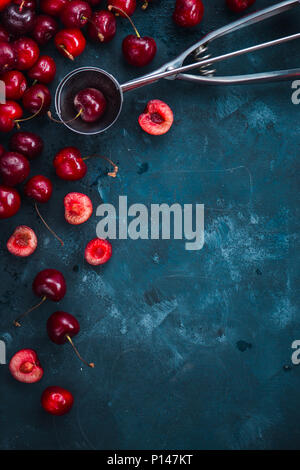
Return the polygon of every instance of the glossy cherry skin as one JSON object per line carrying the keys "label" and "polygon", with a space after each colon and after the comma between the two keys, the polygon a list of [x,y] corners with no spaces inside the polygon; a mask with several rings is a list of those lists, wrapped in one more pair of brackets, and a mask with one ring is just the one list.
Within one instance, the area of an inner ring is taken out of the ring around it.
{"label": "glossy cherry skin", "polygon": [[30,170],[30,166],[28,161],[22,154],[15,152],[5,152],[3,156],[0,159],[0,173],[3,184],[7,186],[15,186],[18,184],[23,182],[28,177]]}
{"label": "glossy cherry skin", "polygon": [[88,21],[92,15],[92,11],[90,5],[86,2],[82,0],[74,0],[67,2],[62,11],[60,17],[63,24],[66,28],[81,28],[86,25]]}
{"label": "glossy cherry skin", "polygon": [[34,40],[40,45],[44,45],[50,41],[54,37],[57,32],[59,28],[58,24],[54,18],[48,15],[38,15],[36,19],[35,25],[31,33]]}
{"label": "glossy cherry skin", "polygon": [[49,84],[54,80],[56,72],[56,65],[54,59],[49,56],[44,55],[39,57],[37,61],[34,65],[28,72],[28,77],[41,83],[45,84]]}
{"label": "glossy cherry skin", "polygon": [[41,84],[36,84],[27,89],[23,96],[22,102],[24,107],[28,112],[35,113],[39,112],[40,114],[45,113],[49,110],[51,103],[51,95],[49,89],[45,85]]}
{"label": "glossy cherry skin", "polygon": [[145,66],[150,63],[153,59],[156,53],[157,48],[156,43],[154,39],[150,37],[138,37],[134,35],[128,35],[123,41],[122,45],[122,49],[124,57],[129,64],[137,67],[141,67]]}
{"label": "glossy cherry skin", "polygon": [[66,312],[62,311],[57,311],[50,316],[47,322],[47,330],[49,338],[55,343],[60,345],[65,343],[68,341],[66,337],[67,335],[72,337],[78,334],[80,330],[80,326],[78,321],[74,316]]}
{"label": "glossy cherry skin", "polygon": [[57,176],[62,179],[67,180],[73,181],[81,179],[84,177],[87,171],[87,167],[81,156],[80,151],[75,147],[66,147],[59,151],[54,158],[53,163]]}
{"label": "glossy cherry skin", "polygon": [[34,159],[41,154],[43,150],[44,144],[42,139],[38,135],[31,132],[25,131],[20,131],[13,134],[9,142],[9,146],[10,150],[15,151],[21,153],[30,160]]}
{"label": "glossy cherry skin", "polygon": [[32,38],[22,37],[13,43],[17,56],[17,62],[16,67],[19,71],[30,69],[34,65],[37,60],[39,56],[39,48],[37,44]]}
{"label": "glossy cherry skin", "polygon": [[2,185],[0,185],[0,219],[3,219],[11,217],[17,213],[20,207],[21,203],[21,199],[18,192],[13,188]]}
{"label": "glossy cherry skin", "polygon": [[255,0],[226,0],[227,5],[231,11],[238,13],[243,11],[255,3]]}
{"label": "glossy cherry skin", "polygon": [[18,37],[23,36],[31,32],[35,25],[36,15],[34,10],[28,8],[24,8],[20,11],[20,6],[12,3],[6,7],[2,13],[1,18],[2,22],[2,26],[14,36]]}
{"label": "glossy cherry skin", "polygon": [[13,3],[19,6],[20,12],[24,8],[30,9],[35,11],[37,7],[37,3],[36,0],[13,0]]}
{"label": "glossy cherry skin", "polygon": [[60,301],[66,294],[66,283],[64,277],[61,272],[55,269],[44,269],[38,273],[33,282],[32,288],[35,294],[39,297],[46,297],[46,298],[56,302]]}
{"label": "glossy cherry skin", "polygon": [[95,122],[101,118],[104,113],[106,109],[107,103],[105,98],[102,92],[94,88],[87,88],[77,93],[74,99],[74,106],[78,112],[81,110],[80,118],[86,122]]}
{"label": "glossy cherry skin", "polygon": [[69,412],[73,405],[74,401],[73,395],[67,390],[61,387],[56,386],[52,386],[45,389],[41,397],[41,404],[44,410],[50,414],[57,416],[63,415]]}
{"label": "glossy cherry skin", "polygon": [[101,10],[94,13],[92,17],[91,21],[88,25],[88,34],[91,39],[95,41],[108,42],[112,40],[116,33],[116,19],[114,14],[106,10]]}
{"label": "glossy cherry skin", "polygon": [[16,58],[17,58],[15,50],[11,44],[2,41],[1,43],[0,41],[0,73],[2,73],[6,71],[11,70],[15,67],[16,63]]}
{"label": "glossy cherry skin", "polygon": [[73,59],[81,54],[85,50],[86,41],[83,35],[80,30],[81,29],[75,28],[68,29],[64,29],[58,32],[55,37],[54,41],[57,48],[61,54],[73,60]]}
{"label": "glossy cherry skin", "polygon": [[25,186],[24,191],[25,195],[31,198],[35,201],[40,203],[44,203],[48,202],[52,194],[53,190],[53,186],[49,178],[42,175],[36,175],[28,180]]}
{"label": "glossy cherry skin", "polygon": [[176,24],[182,27],[192,27],[198,25],[201,21],[203,17],[204,12],[204,8],[203,4],[201,0],[176,0],[175,9],[173,15],[173,19]]}
{"label": "glossy cherry skin", "polygon": [[0,104],[0,131],[3,132],[8,132],[12,130],[15,124],[15,120],[17,120],[21,118],[23,114],[23,111],[21,107],[17,102],[9,100],[7,100],[5,104]]}
{"label": "glossy cherry skin", "polygon": [[42,12],[48,15],[53,16],[59,16],[59,15],[64,7],[68,0],[41,0],[40,3],[40,8]]}
{"label": "glossy cherry skin", "polygon": [[5,29],[4,27],[0,25],[0,42],[9,42],[10,38],[9,34]]}
{"label": "glossy cherry skin", "polygon": [[8,71],[3,74],[0,78],[5,83],[6,99],[11,100],[17,100],[21,99],[23,95],[27,88],[27,82],[25,76],[19,71],[13,70],[15,71]]}
{"label": "glossy cherry skin", "polygon": [[[108,4],[114,7],[116,7],[122,10],[129,16],[131,16],[134,12],[136,8],[136,0],[108,0]],[[126,15],[124,15],[119,11],[115,10],[116,14],[120,14],[119,15],[124,17]]]}

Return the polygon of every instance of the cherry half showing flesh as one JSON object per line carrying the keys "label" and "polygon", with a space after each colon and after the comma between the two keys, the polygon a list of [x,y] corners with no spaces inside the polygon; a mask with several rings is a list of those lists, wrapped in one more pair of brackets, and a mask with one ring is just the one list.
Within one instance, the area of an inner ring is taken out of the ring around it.
{"label": "cherry half showing flesh", "polygon": [[10,237],[7,243],[7,248],[10,253],[16,256],[21,257],[27,257],[31,255],[35,251],[37,247],[37,238],[35,233],[30,227],[23,225],[18,226]]}
{"label": "cherry half showing flesh", "polygon": [[14,354],[14,355],[11,359],[9,365],[9,369],[13,377],[18,381],[24,383],[35,383],[41,380],[44,372],[39,360],[37,354],[34,350],[30,349],[23,349]]}

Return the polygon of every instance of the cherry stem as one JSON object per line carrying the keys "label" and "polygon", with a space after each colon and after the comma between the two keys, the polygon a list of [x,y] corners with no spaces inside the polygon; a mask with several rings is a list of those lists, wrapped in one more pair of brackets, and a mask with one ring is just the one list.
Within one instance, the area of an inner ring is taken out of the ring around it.
{"label": "cherry stem", "polygon": [[66,338],[70,343],[74,351],[77,356],[83,363],[89,367],[94,368],[95,366],[95,364],[93,363],[89,363],[83,359],[79,352],[75,346],[70,336],[68,335],[66,335]]}
{"label": "cherry stem", "polygon": [[124,11],[120,8],[115,6],[109,5],[108,8],[109,12],[110,11],[113,9],[118,11],[122,13],[130,22],[134,30],[137,37],[140,38],[140,35],[135,25],[131,19],[125,11]]}
{"label": "cherry stem", "polygon": [[83,15],[80,17],[84,20],[85,20],[93,25],[97,31],[98,39],[99,37],[100,42],[103,42],[105,38],[104,39],[104,35],[100,32],[98,27],[95,22],[90,19],[87,17]]}
{"label": "cherry stem", "polygon": [[19,12],[22,12],[24,4],[25,4],[25,0],[23,0],[20,5]]}
{"label": "cherry stem", "polygon": [[74,57],[73,56],[66,48],[63,44],[60,44],[59,47],[63,50],[65,54],[70,60],[74,61]]}
{"label": "cherry stem", "polygon": [[39,303],[32,307],[24,313],[20,315],[17,319],[13,320],[15,321],[13,322],[16,327],[21,327],[20,319],[26,316],[31,312],[36,309],[44,303],[44,302],[47,298],[48,297],[44,296]]}
{"label": "cherry stem", "polygon": [[42,216],[39,210],[36,201],[35,203],[35,209],[38,215],[46,227],[52,234],[61,244],[63,246],[64,246],[64,242],[62,240],[49,226],[46,222],[44,218]]}
{"label": "cherry stem", "polygon": [[109,172],[108,175],[114,178],[117,176],[118,170],[119,169],[117,165],[108,158],[103,156],[98,156],[94,155],[96,156],[89,156],[83,157],[83,160],[86,160],[90,158],[100,158],[105,160],[109,162],[114,168],[113,172]]}
{"label": "cherry stem", "polygon": [[56,123],[61,124],[67,124],[74,121],[82,114],[83,110],[83,108],[81,108],[75,117],[67,121],[62,120],[60,121],[52,117],[52,115],[50,111],[47,112],[47,115],[49,119]]}
{"label": "cherry stem", "polygon": [[141,8],[143,9],[141,10],[146,10],[148,6],[148,1],[146,0],[145,1]]}
{"label": "cherry stem", "polygon": [[42,102],[41,105],[37,111],[32,115],[26,118],[19,119],[14,121],[17,126],[18,129],[20,129],[20,127],[19,123],[22,122],[28,121],[36,117],[41,111],[44,104],[44,97],[42,97],[39,95],[37,95],[41,98]]}

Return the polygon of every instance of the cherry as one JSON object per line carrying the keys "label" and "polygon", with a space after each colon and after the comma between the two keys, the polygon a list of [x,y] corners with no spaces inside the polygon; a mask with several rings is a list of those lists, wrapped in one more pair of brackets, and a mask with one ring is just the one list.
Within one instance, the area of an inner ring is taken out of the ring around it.
{"label": "cherry", "polygon": [[255,0],[226,0],[227,5],[229,8],[231,10],[238,13],[243,11],[255,3]]}
{"label": "cherry", "polygon": [[37,202],[44,203],[48,202],[51,197],[53,189],[53,186],[49,178],[42,175],[36,175],[28,180],[25,186],[24,191],[25,195],[33,199]]}
{"label": "cherry", "polygon": [[58,30],[58,24],[54,18],[48,15],[37,15],[36,22],[31,34],[35,41],[40,45],[44,45],[48,42],[54,37]]}
{"label": "cherry", "polygon": [[16,63],[16,54],[15,50],[12,45],[6,42],[2,41],[0,43],[0,73],[13,69]]}
{"label": "cherry", "polygon": [[103,10],[99,10],[101,11],[94,12],[90,22],[88,26],[88,34],[91,39],[95,41],[108,42],[112,40],[116,33],[116,21],[115,16],[109,11]]}
{"label": "cherry", "polygon": [[81,29],[75,28],[68,29],[64,29],[58,32],[55,36],[54,41],[57,48],[61,53],[63,55],[68,58],[72,60],[76,57],[80,55],[85,49],[86,41],[83,35],[80,30]]}
{"label": "cherry", "polygon": [[6,99],[13,100],[17,100],[21,99],[27,87],[27,82],[25,76],[20,72],[15,70],[13,71],[8,71],[3,74],[0,78],[5,84]]}
{"label": "cherry", "polygon": [[112,247],[109,241],[104,239],[96,238],[90,241],[86,246],[84,255],[87,262],[92,265],[100,265],[105,263],[111,258],[112,254]]}
{"label": "cherry", "polygon": [[67,222],[73,225],[78,225],[83,223],[87,221],[91,217],[93,210],[92,202],[89,197],[84,194],[76,192],[71,192],[66,195],[64,199],[65,214],[65,218]]}
{"label": "cherry", "polygon": [[78,180],[84,177],[87,171],[87,167],[82,158],[80,152],[77,148],[73,147],[65,147],[58,152],[54,158],[53,163],[57,176],[65,180],[69,180],[73,181]]}
{"label": "cherry", "polygon": [[46,388],[42,394],[41,399],[41,404],[44,410],[50,414],[54,415],[59,416],[63,415],[69,412],[73,405],[74,399],[72,394],[67,390],[61,387],[55,386],[51,386]]}
{"label": "cherry", "polygon": [[54,60],[49,56],[45,55],[39,57],[37,61],[34,65],[28,72],[28,77],[34,80],[36,80],[44,84],[48,84],[54,80],[56,72],[56,65]]}
{"label": "cherry", "polygon": [[5,29],[4,27],[0,25],[0,42],[9,42],[10,38],[9,34]]}
{"label": "cherry", "polygon": [[27,315],[32,311],[39,307],[47,299],[56,302],[60,301],[64,297],[66,293],[66,284],[65,279],[62,273],[55,269],[44,269],[37,274],[33,282],[32,288],[36,296],[40,297],[41,301],[37,304],[24,313],[19,316],[14,322],[14,326],[21,327],[20,321],[23,317]]}
{"label": "cherry", "polygon": [[30,349],[23,349],[16,352],[11,359],[9,365],[9,369],[13,377],[20,382],[27,383],[35,383],[41,380],[43,376],[43,369],[39,361],[37,354],[34,350]]}
{"label": "cherry", "polygon": [[13,0],[13,3],[19,6],[19,10],[22,11],[23,8],[27,8],[32,10],[36,10],[37,6],[36,0]]}
{"label": "cherry", "polygon": [[17,56],[17,63],[16,67],[19,71],[30,69],[36,62],[39,56],[39,48],[37,44],[32,38],[22,37],[13,43]]}
{"label": "cherry", "polygon": [[34,114],[34,116],[40,113],[46,113],[50,107],[51,103],[51,95],[49,89],[43,84],[35,84],[26,90],[23,96],[22,102],[25,109],[30,112]]}
{"label": "cherry", "polygon": [[76,318],[72,315],[66,312],[62,311],[57,311],[50,316],[47,322],[47,330],[49,338],[55,343],[59,345],[65,344],[67,341],[71,344],[76,354],[81,361],[89,367],[94,368],[94,363],[89,363],[84,360],[80,355],[73,342],[71,338],[79,333],[80,329],[80,325]]}
{"label": "cherry", "polygon": [[3,132],[8,132],[12,130],[15,124],[15,123],[19,121],[23,114],[23,110],[17,102],[8,100],[5,104],[0,104],[0,131]]}
{"label": "cherry", "polygon": [[42,139],[37,135],[31,132],[24,132],[21,131],[14,133],[10,140],[9,144],[10,150],[21,153],[30,160],[35,158],[40,155],[43,150],[44,144]]}
{"label": "cherry", "polygon": [[40,8],[42,12],[48,15],[53,16],[59,16],[59,15],[66,4],[68,0],[40,0]]}
{"label": "cherry", "polygon": [[90,5],[86,1],[80,0],[72,0],[67,2],[62,11],[60,17],[62,22],[66,28],[82,28],[88,22],[92,15],[92,11]]}
{"label": "cherry", "polygon": [[37,247],[37,238],[35,233],[30,227],[23,225],[18,226],[10,237],[7,243],[7,248],[10,253],[16,256],[23,257],[27,257],[31,255],[35,251]]}
{"label": "cherry", "polygon": [[167,104],[160,100],[152,100],[148,102],[144,113],[139,116],[139,123],[143,130],[148,133],[152,135],[160,135],[164,134],[168,132],[173,123],[174,118],[173,113],[171,109]]}
{"label": "cherry", "polygon": [[11,217],[17,213],[19,209],[21,204],[21,200],[19,194],[15,189],[1,185],[0,186],[0,219],[3,219]]}
{"label": "cherry", "polygon": [[117,15],[119,14],[124,17],[127,15],[130,16],[133,14],[136,8],[136,0],[110,0],[109,3],[108,10],[110,6],[115,8],[114,12],[115,11]]}
{"label": "cherry", "polygon": [[74,104],[75,108],[80,114],[81,119],[86,122],[94,122],[99,120],[105,112],[107,104],[106,100],[102,92],[94,88],[87,88],[77,93],[74,99]]}
{"label": "cherry", "polygon": [[35,11],[29,8],[25,8],[20,9],[19,5],[12,3],[5,8],[1,15],[2,25],[6,30],[14,36],[23,36],[27,34],[32,31],[35,25],[36,16]]}
{"label": "cherry", "polygon": [[21,183],[28,177],[30,170],[30,166],[28,161],[22,154],[15,152],[7,152],[0,158],[0,173],[2,180],[3,184],[7,186],[15,186],[20,183]]}
{"label": "cherry", "polygon": [[198,25],[201,21],[203,17],[204,12],[204,8],[203,4],[201,0],[176,0],[175,9],[173,15],[173,19],[176,24],[182,27],[192,27]]}

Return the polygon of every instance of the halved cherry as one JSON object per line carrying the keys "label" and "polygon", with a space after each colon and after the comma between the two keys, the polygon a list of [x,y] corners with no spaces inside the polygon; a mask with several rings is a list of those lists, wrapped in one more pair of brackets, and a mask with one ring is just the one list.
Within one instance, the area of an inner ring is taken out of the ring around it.
{"label": "halved cherry", "polygon": [[34,350],[30,349],[22,349],[15,354],[11,359],[9,365],[9,369],[13,377],[17,380],[24,383],[35,383],[41,380],[43,376],[43,369],[39,361],[37,354]]}
{"label": "halved cherry", "polygon": [[92,202],[88,196],[84,194],[76,192],[71,192],[65,196],[64,200],[65,214],[65,218],[67,222],[73,225],[78,225],[83,223],[87,221],[91,217],[93,210]]}
{"label": "halved cherry", "polygon": [[35,233],[30,227],[23,225],[18,226],[10,237],[7,243],[7,248],[10,253],[16,256],[22,257],[26,257],[32,254],[36,250],[37,244],[37,238]]}
{"label": "halved cherry", "polygon": [[171,109],[167,104],[160,100],[152,100],[147,103],[145,111],[140,115],[138,120],[140,125],[143,130],[149,134],[154,135],[160,135],[164,134],[169,131],[173,123],[174,118],[173,113]]}
{"label": "halved cherry", "polygon": [[90,241],[86,246],[85,251],[85,259],[89,264],[94,265],[100,265],[105,263],[111,258],[112,254],[112,247],[109,241],[105,239],[95,238]]}

